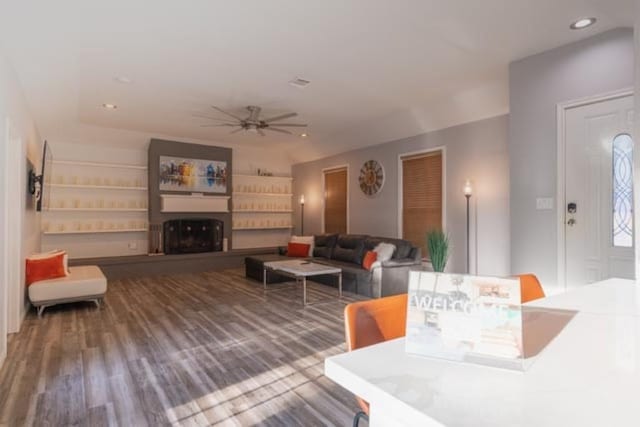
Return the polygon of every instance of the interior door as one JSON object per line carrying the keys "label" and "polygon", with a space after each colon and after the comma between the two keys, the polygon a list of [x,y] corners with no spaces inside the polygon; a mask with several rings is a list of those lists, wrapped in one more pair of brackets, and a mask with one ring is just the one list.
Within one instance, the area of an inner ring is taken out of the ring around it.
{"label": "interior door", "polygon": [[341,168],[324,171],[324,233],[347,233],[347,213],[348,187],[347,182],[348,176],[348,172],[346,168]]}
{"label": "interior door", "polygon": [[565,209],[566,257],[566,282],[568,287],[575,287],[614,277],[634,279],[635,275],[634,260],[633,187],[633,97],[627,96],[569,109],[566,113],[565,175],[566,191],[566,205],[559,207]]}

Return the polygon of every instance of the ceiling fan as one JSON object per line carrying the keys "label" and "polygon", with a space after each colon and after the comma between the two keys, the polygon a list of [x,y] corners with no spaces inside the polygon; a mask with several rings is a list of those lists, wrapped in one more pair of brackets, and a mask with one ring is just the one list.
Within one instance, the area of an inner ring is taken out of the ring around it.
{"label": "ceiling fan", "polygon": [[261,107],[255,106],[246,106],[249,113],[248,117],[244,118],[215,106],[212,106],[213,109],[234,119],[232,122],[230,119],[223,119],[202,115],[197,115],[197,117],[202,117],[212,120],[224,122],[224,123],[201,125],[203,127],[238,127],[230,132],[232,134],[242,131],[247,131],[256,132],[262,136],[266,135],[264,130],[273,131],[288,134],[294,133],[282,127],[306,127],[308,124],[286,123],[282,123],[278,121],[297,116],[297,113],[293,112],[262,119],[260,117]]}

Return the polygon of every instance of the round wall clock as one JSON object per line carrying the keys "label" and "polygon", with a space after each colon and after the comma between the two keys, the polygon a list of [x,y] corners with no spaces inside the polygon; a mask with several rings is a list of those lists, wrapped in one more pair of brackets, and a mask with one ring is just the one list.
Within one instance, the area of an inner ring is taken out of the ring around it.
{"label": "round wall clock", "polygon": [[380,192],[384,183],[384,171],[382,165],[375,160],[370,160],[365,162],[360,170],[359,181],[360,188],[365,195],[369,196],[373,196]]}

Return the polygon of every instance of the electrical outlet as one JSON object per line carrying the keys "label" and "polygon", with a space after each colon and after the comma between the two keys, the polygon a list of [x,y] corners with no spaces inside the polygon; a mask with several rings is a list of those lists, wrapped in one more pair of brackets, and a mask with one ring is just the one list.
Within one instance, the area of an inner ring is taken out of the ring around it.
{"label": "electrical outlet", "polygon": [[129,242],[128,244],[128,248],[131,250],[136,250],[138,247],[137,242]]}

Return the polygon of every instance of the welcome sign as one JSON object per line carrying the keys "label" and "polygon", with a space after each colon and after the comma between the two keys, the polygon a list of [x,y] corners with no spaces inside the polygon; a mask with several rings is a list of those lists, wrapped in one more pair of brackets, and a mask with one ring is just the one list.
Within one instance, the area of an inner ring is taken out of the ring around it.
{"label": "welcome sign", "polygon": [[409,278],[406,352],[414,354],[442,358],[450,360],[484,364],[511,369],[524,369],[523,358],[523,325],[519,279],[459,275],[421,271],[412,271]]}

